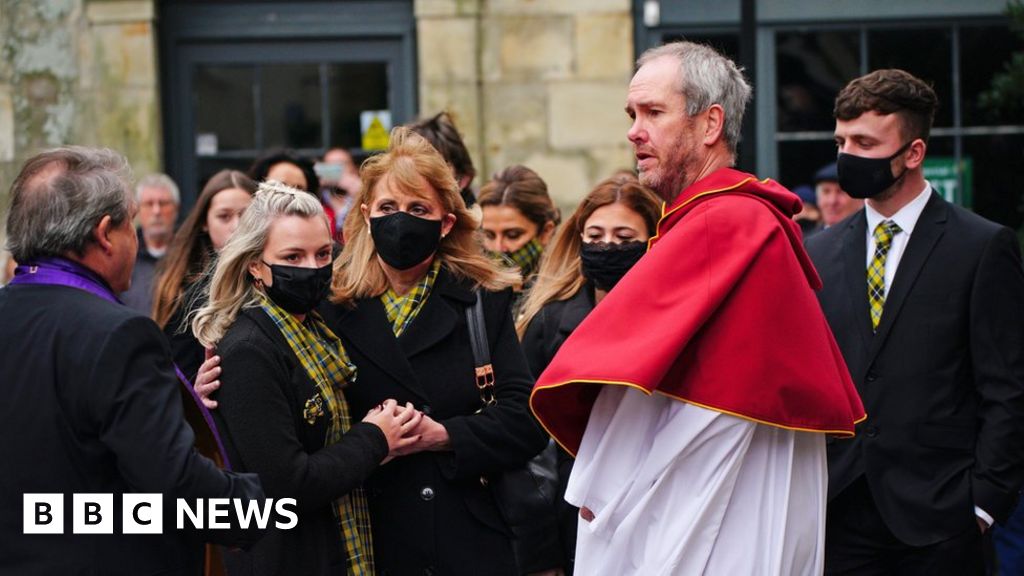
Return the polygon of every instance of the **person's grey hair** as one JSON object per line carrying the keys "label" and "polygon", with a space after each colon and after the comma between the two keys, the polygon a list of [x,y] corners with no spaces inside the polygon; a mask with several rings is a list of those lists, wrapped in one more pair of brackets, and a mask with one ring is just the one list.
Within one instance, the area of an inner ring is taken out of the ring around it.
{"label": "person's grey hair", "polygon": [[71,255],[82,256],[90,243],[94,241],[94,229],[104,216],[110,216],[112,225],[116,227],[131,219],[135,206],[130,186],[131,172],[126,158],[113,150],[75,146],[68,146],[42,152],[26,161],[11,187],[11,202],[7,220],[7,247],[17,262],[29,262],[38,258]]}
{"label": "person's grey hair", "polygon": [[724,110],[724,139],[731,152],[735,153],[741,130],[745,109],[752,96],[752,88],[743,75],[743,69],[711,47],[697,43],[680,41],[649,49],[642,54],[637,62],[637,69],[652,61],[664,57],[672,57],[679,61],[681,85],[678,90],[685,96],[687,115],[692,116],[703,112],[716,103]]}
{"label": "person's grey hair", "polygon": [[171,194],[174,204],[180,206],[180,194],[178,186],[168,175],[160,173],[154,173],[145,176],[139,180],[136,186],[136,201],[141,202],[141,193],[144,188],[158,188],[166,190]]}

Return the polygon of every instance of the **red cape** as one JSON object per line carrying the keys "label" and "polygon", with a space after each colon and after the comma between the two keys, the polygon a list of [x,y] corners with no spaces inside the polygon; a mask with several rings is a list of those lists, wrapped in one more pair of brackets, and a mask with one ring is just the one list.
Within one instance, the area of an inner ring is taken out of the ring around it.
{"label": "red cape", "polygon": [[731,169],[720,169],[684,190],[664,212],[647,253],[571,335],[538,380],[529,399],[532,410],[546,430],[567,450],[575,455],[601,384],[629,386],[779,428],[850,436],[865,413],[846,366],[814,293],[822,284],[803,246],[799,227],[790,217],[800,210],[800,199],[777,183]]}

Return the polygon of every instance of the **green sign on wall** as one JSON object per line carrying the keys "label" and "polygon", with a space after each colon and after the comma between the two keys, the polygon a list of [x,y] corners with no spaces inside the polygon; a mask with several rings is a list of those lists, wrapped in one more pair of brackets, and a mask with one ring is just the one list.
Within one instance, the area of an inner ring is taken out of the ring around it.
{"label": "green sign on wall", "polygon": [[[971,208],[972,202],[973,163],[971,158],[963,158],[960,163],[959,179],[958,175],[957,164],[953,157],[943,157],[926,157],[923,169],[924,176],[931,184],[935,190],[947,200]],[[962,182],[963,188],[959,187]]]}

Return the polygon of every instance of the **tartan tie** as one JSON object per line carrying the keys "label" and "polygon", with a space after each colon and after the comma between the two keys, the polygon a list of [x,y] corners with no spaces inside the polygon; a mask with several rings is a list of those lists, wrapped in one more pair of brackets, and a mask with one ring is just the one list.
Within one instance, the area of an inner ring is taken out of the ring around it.
{"label": "tartan tie", "polygon": [[875,249],[873,257],[867,270],[868,290],[872,327],[877,330],[882,314],[886,295],[884,282],[886,258],[894,236],[902,230],[895,222],[884,220],[877,225],[873,232],[873,237],[875,241]]}

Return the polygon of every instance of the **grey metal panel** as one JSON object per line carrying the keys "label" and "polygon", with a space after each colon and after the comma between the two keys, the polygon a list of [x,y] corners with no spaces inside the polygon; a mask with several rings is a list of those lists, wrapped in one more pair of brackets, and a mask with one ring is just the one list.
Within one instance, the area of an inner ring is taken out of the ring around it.
{"label": "grey metal panel", "polygon": [[179,40],[215,39],[274,38],[400,35],[409,33],[415,26],[411,1],[382,1],[372,2],[331,2],[247,3],[243,5],[230,3],[175,5],[167,5],[162,13],[161,27],[170,32]]}
{"label": "grey metal panel", "polygon": [[[704,25],[738,24],[740,20],[741,10],[740,0],[660,0],[661,26],[669,26],[695,24]],[[758,2],[757,9],[759,13],[763,8],[764,2]],[[642,5],[644,0],[637,0]]]}
{"label": "grey metal panel", "polygon": [[[803,22],[871,21],[888,19],[988,17],[1004,15],[1006,0],[789,0],[764,0],[757,3],[758,23]],[[661,27],[739,24],[740,16],[740,0],[660,0]],[[636,4],[642,6],[644,0],[634,0]]]}
{"label": "grey metal panel", "polygon": [[819,20],[834,21],[842,20],[849,21],[877,20],[881,19],[987,17],[1003,14],[1006,5],[1004,0],[817,0],[786,0],[763,2],[763,9],[759,4],[759,21],[763,23],[811,21]]}
{"label": "grey metal panel", "polygon": [[757,42],[757,77],[753,79],[755,96],[752,105],[757,107],[756,140],[757,151],[756,160],[756,174],[761,178],[769,177],[777,179],[779,174],[778,163],[778,147],[774,139],[777,119],[776,92],[776,82],[775,35],[770,29],[758,29]]}

